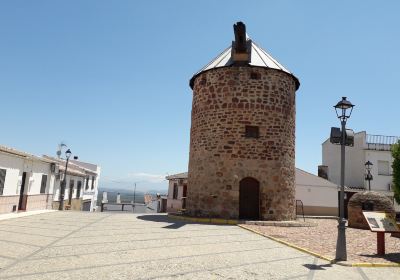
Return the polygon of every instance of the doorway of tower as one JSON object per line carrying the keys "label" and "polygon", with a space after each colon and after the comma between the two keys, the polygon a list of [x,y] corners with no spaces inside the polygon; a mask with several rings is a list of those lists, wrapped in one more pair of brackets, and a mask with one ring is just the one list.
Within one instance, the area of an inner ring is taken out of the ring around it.
{"label": "doorway of tower", "polygon": [[19,199],[18,210],[26,210],[27,199],[27,195],[25,193],[26,185],[26,181],[27,173],[25,172],[23,172],[21,185],[20,190]]}
{"label": "doorway of tower", "polygon": [[239,218],[247,220],[258,220],[260,216],[259,213],[259,181],[255,179],[250,177],[246,177],[240,181],[239,190]]}

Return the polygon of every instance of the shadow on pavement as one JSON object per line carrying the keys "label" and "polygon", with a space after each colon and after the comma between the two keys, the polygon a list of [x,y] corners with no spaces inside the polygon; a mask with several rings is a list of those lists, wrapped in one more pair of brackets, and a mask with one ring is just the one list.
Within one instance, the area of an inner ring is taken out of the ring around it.
{"label": "shadow on pavement", "polygon": [[209,225],[226,226],[233,226],[231,225],[221,224],[205,223],[189,222],[191,221],[178,220],[171,218],[166,215],[144,215],[140,216],[136,217],[141,220],[155,222],[170,223],[170,225],[162,227],[164,228],[173,229],[177,229],[184,226],[184,225],[189,224]]}
{"label": "shadow on pavement", "polygon": [[315,264],[304,264],[303,266],[309,269],[310,270],[325,270],[325,268],[333,267],[332,266],[332,264],[317,265]]}
{"label": "shadow on pavement", "polygon": [[360,254],[360,256],[372,258],[375,262],[376,260],[377,259],[383,259],[391,262],[400,263],[400,253],[388,253],[383,256],[375,254]]}
{"label": "shadow on pavement", "polygon": [[144,215],[136,217],[141,220],[155,222],[170,223],[170,225],[165,226],[162,228],[173,229],[178,229],[182,227],[187,224],[192,224],[194,223],[179,220],[175,220],[170,218],[166,215]]}

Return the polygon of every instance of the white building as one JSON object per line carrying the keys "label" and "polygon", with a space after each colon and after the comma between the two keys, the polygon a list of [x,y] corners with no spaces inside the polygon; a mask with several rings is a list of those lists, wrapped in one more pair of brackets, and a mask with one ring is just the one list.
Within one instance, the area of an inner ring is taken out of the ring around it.
{"label": "white building", "polygon": [[297,210],[298,214],[302,213],[300,208],[303,204],[305,215],[326,216],[338,216],[338,191],[339,189],[338,185],[331,182],[325,179],[297,168],[296,169],[296,178],[295,176]]}
{"label": "white building", "polygon": [[[0,213],[8,213],[18,211],[25,211],[45,209],[58,209],[60,192],[60,185],[64,177],[65,171],[65,160],[55,158],[46,156],[40,157],[4,146],[0,146]],[[65,199],[64,204],[67,209],[92,211],[96,208],[98,188],[98,182],[100,174],[100,167],[96,165],[74,160],[69,161],[66,179]]]}
{"label": "white building", "polygon": [[[338,186],[335,184],[325,179],[297,168],[296,169],[295,183],[296,187],[296,198],[297,212],[300,216],[304,210],[304,215],[331,216],[337,216],[338,212]],[[185,208],[185,200],[188,186],[187,183],[187,172],[168,176],[166,178],[169,182],[168,196],[167,201],[167,212],[170,213],[178,212]]]}
{"label": "white building", "polygon": [[[397,142],[400,138],[393,136],[370,135],[363,131],[354,134],[354,146],[350,147],[346,146],[345,184],[348,189],[368,190],[368,181],[365,180],[366,171],[365,162],[370,161],[373,165],[371,171],[373,178],[371,182],[371,190],[380,192],[390,197],[393,197],[392,182],[392,165],[393,159],[391,153],[391,146]],[[340,169],[341,160],[340,145],[331,144],[329,138],[322,144],[322,169],[324,169],[328,180],[339,185],[340,183]]]}
{"label": "white building", "polygon": [[[391,185],[392,181],[392,165],[393,159],[391,153],[391,146],[399,140],[399,137],[389,136],[370,135],[364,131],[355,133],[354,142],[354,147],[346,147],[345,185],[349,187],[359,188],[368,190],[368,183],[365,179],[366,172],[365,163],[369,160],[373,165],[371,171],[373,178],[371,182],[371,190],[389,193],[392,191]],[[340,185],[340,166],[341,162],[340,145],[335,145],[330,143],[328,138],[322,145],[322,164],[327,167],[327,172],[328,180]]]}
{"label": "white building", "polygon": [[169,182],[166,211],[169,213],[172,213],[180,211],[186,207],[185,202],[186,204],[187,186],[187,182],[188,174],[189,173],[186,172],[168,176],[166,178]]}
{"label": "white building", "polygon": [[[94,164],[83,162],[76,160],[69,160],[67,171],[66,184],[64,196],[64,207],[73,210],[94,211],[97,203],[98,187],[98,183],[100,175],[100,167]],[[43,157],[52,160],[58,163],[59,168],[54,185],[54,197],[53,208],[58,210],[60,198],[60,187],[64,179],[66,160],[45,156]]]}
{"label": "white building", "polygon": [[70,162],[75,165],[85,170],[86,175],[85,186],[84,190],[82,194],[82,210],[87,211],[94,211],[97,204],[98,191],[98,187],[100,176],[101,169],[100,166],[90,163],[80,161],[76,160],[71,160]]}
{"label": "white building", "polygon": [[24,211],[44,209],[52,209],[53,189],[55,178],[55,164],[53,161],[7,147],[0,145],[0,213],[6,213],[18,211]]}

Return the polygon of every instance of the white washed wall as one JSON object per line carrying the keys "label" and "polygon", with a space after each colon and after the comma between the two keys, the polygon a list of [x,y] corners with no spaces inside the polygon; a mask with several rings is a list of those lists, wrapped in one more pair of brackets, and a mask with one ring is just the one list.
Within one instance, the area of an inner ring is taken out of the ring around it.
{"label": "white washed wall", "polygon": [[25,194],[33,195],[34,194],[40,194],[40,189],[41,185],[42,175],[48,175],[46,193],[52,193],[53,189],[54,177],[50,172],[50,163],[43,162],[35,160],[28,160],[15,155],[0,153],[0,168],[8,170],[6,172],[5,184],[4,188],[3,195],[19,195],[22,179],[23,172],[27,172],[26,176],[25,189]]}
{"label": "white washed wall", "polygon": [[[392,170],[391,166],[393,160],[390,151],[379,151],[367,150],[366,153],[366,159],[370,161],[373,165],[371,169],[371,174],[373,175],[373,179],[371,182],[371,190],[389,191],[388,184],[392,184],[392,176],[382,175],[378,175],[378,162],[379,160],[383,161],[387,161],[389,162],[389,166],[390,174],[392,174]],[[365,186],[367,190],[368,188],[368,183],[369,182],[365,181]]]}
{"label": "white washed wall", "polygon": [[0,153],[0,168],[8,170],[6,172],[5,184],[4,185],[3,195],[14,195],[18,194],[18,184],[20,176],[22,177],[22,173],[21,170],[23,169],[24,165],[24,159],[16,156]]}
{"label": "white washed wall", "polygon": [[296,200],[301,200],[305,206],[333,207],[337,207],[338,203],[338,192],[337,185],[315,175],[311,174],[299,169],[296,169],[296,177],[295,181],[296,187]]}

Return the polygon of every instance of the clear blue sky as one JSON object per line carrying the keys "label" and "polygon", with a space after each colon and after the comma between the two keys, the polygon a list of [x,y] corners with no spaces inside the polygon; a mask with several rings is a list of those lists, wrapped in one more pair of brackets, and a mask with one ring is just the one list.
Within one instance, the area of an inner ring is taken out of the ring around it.
{"label": "clear blue sky", "polygon": [[111,184],[110,180],[129,182],[140,181],[138,187],[149,188],[167,185],[159,179],[168,174],[187,171],[189,146],[191,93],[188,83],[191,76],[229,45],[233,38],[233,24],[237,21],[245,21],[250,37],[295,74],[302,83],[297,94],[296,166],[316,174],[317,165],[321,163],[321,143],[328,137],[331,126],[340,126],[332,107],[343,96],[347,96],[356,106],[348,125],[356,131],[365,130],[370,134],[400,135],[398,112],[399,105],[400,57],[400,1],[167,1],[19,1],[0,1],[0,92],[1,144],[36,154],[55,154],[58,142],[64,141],[81,160],[101,164],[103,185]]}

